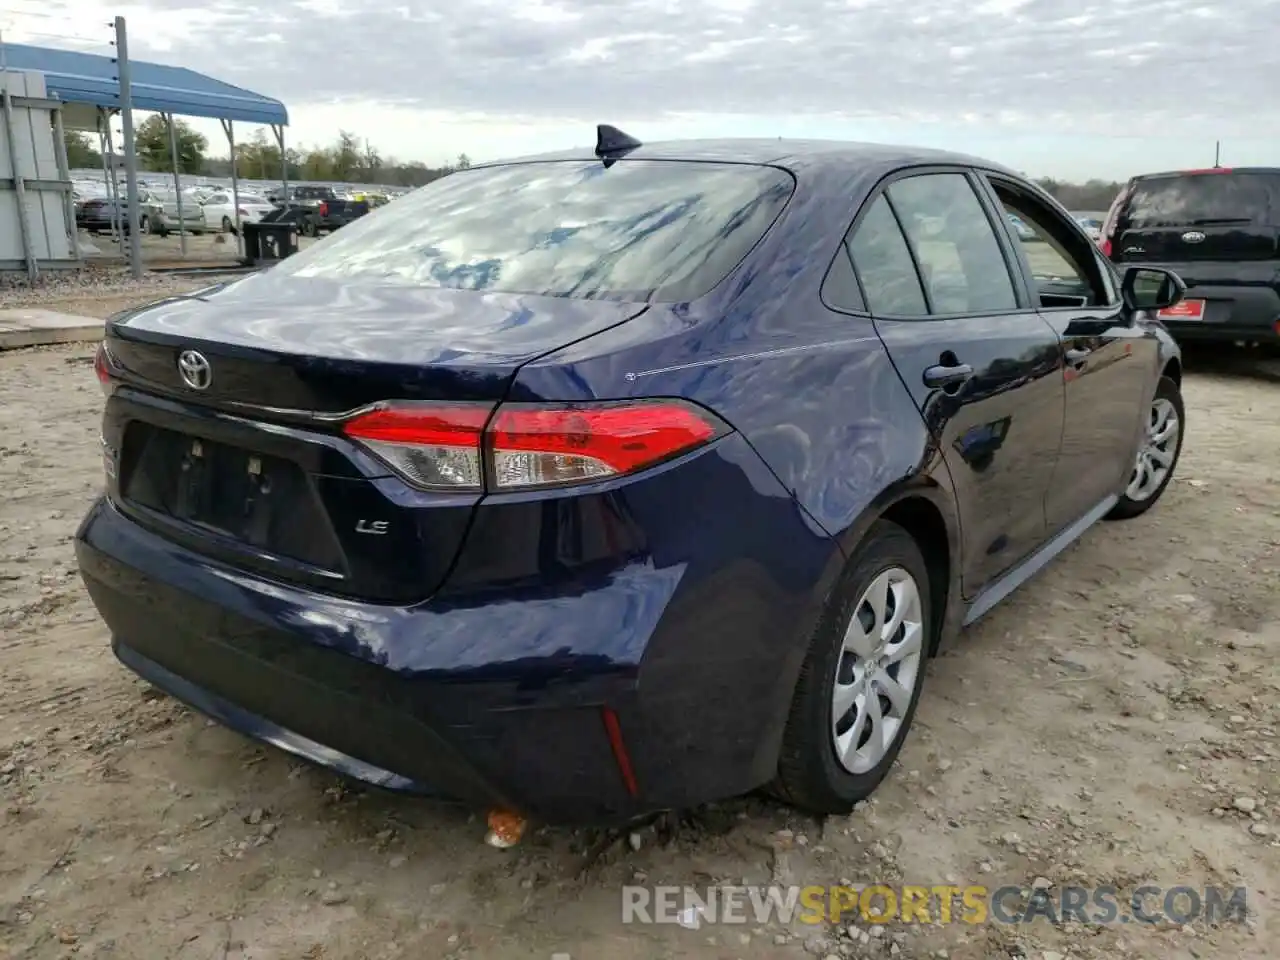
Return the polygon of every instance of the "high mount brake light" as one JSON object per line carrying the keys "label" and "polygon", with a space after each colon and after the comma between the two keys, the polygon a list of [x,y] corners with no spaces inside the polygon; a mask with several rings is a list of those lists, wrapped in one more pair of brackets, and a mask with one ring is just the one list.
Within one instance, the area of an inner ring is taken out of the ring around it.
{"label": "high mount brake light", "polygon": [[344,423],[344,434],[359,441],[411,485],[426,490],[502,491],[561,486],[635,473],[695,449],[729,432],[727,426],[706,411],[678,400],[648,400],[580,405],[503,404],[491,416],[489,404],[388,403]]}

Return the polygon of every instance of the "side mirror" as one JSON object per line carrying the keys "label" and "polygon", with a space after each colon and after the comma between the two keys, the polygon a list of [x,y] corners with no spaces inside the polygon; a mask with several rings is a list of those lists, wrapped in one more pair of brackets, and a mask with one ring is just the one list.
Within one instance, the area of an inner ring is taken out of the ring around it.
{"label": "side mirror", "polygon": [[1121,291],[1124,304],[1130,311],[1156,311],[1168,309],[1181,301],[1186,290],[1186,285],[1178,275],[1168,270],[1152,267],[1130,267],[1124,272]]}

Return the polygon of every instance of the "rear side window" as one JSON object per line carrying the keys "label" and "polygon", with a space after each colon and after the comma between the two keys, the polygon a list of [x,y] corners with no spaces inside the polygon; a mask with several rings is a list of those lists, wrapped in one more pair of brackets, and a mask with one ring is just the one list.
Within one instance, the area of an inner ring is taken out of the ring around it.
{"label": "rear side window", "polygon": [[497,291],[589,299],[680,301],[694,299],[712,290],[763,236],[792,195],[795,180],[781,169],[753,165],[670,161],[623,160],[607,167],[599,161],[537,162],[462,170],[434,182],[345,226],[336,236],[289,258],[274,269],[296,277],[356,278],[418,286]]}
{"label": "rear side window", "polygon": [[908,244],[884,195],[874,201],[848,242],[849,252],[865,293],[868,309],[876,315],[913,317],[928,315],[928,309]]}
{"label": "rear side window", "polygon": [[1236,173],[1210,173],[1138,179],[1120,217],[1127,226],[1139,227],[1204,225],[1237,223],[1270,224],[1280,223],[1280,172],[1240,172]]}

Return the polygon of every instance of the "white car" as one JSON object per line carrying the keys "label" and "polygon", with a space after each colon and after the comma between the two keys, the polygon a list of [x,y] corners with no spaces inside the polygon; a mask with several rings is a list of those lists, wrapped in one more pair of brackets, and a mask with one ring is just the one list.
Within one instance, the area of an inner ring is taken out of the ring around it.
{"label": "white car", "polygon": [[227,190],[219,190],[208,195],[203,202],[204,218],[212,229],[220,229],[224,232],[238,230],[240,223],[259,222],[264,215],[274,210],[274,206],[263,197],[247,193],[238,193],[238,206],[234,203],[232,193]]}
{"label": "white car", "polygon": [[1087,215],[1076,215],[1075,219],[1094,241],[1100,239],[1103,224],[1102,220],[1096,217]]}

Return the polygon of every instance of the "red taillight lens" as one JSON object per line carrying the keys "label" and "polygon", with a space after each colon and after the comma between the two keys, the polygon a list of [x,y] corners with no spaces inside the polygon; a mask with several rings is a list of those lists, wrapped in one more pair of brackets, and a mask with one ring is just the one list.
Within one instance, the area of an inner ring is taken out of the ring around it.
{"label": "red taillight lens", "polygon": [[104,341],[100,342],[97,348],[94,359],[94,370],[104,394],[110,394],[112,386],[111,366]]}
{"label": "red taillight lens", "polygon": [[412,485],[426,489],[470,490],[479,491],[482,487],[481,438],[491,410],[491,405],[453,404],[402,404],[386,405],[355,417],[344,424],[343,430],[346,435],[360,441]]}
{"label": "red taillight lens", "polygon": [[706,416],[683,404],[659,402],[596,407],[532,408],[511,405],[500,408],[489,430],[495,487],[500,489],[564,484],[630,473],[666,460],[714,439],[719,429]]}
{"label": "red taillight lens", "polygon": [[1103,239],[1100,239],[1099,244],[1100,249],[1104,256],[1110,258],[1112,254],[1112,242],[1108,237]]}
{"label": "red taillight lens", "polygon": [[324,217],[328,215],[328,207],[327,202],[321,202],[318,207],[318,212],[321,217]]}
{"label": "red taillight lens", "polygon": [[706,412],[685,402],[664,400],[575,405],[504,404],[489,418],[489,405],[457,404],[387,404],[346,422],[343,433],[358,440],[407,481],[420,488],[462,491],[502,491],[566,485],[624,475],[644,469],[700,447],[729,431],[727,426]]}

